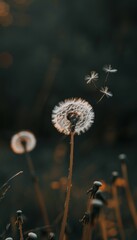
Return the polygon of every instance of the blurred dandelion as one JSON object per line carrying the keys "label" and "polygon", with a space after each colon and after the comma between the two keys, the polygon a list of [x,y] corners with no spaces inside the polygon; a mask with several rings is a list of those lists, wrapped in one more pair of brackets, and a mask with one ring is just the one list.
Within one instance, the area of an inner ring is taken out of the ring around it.
{"label": "blurred dandelion", "polygon": [[87,189],[87,194],[91,193],[90,194],[90,199],[91,197],[95,198],[96,193],[98,190],[102,185],[103,184],[99,181],[95,181],[94,180],[93,185],[88,191]]}
{"label": "blurred dandelion", "polygon": [[72,129],[70,128],[74,128],[75,133],[79,135],[80,135],[82,131],[83,133],[87,130],[89,129],[93,122],[94,118],[94,113],[91,105],[86,101],[80,98],[74,98],[70,99],[66,99],[64,102],[60,102],[58,106],[55,106],[52,113],[52,122],[59,132],[63,133],[66,135],[70,135]]}
{"label": "blurred dandelion", "polygon": [[28,235],[27,239],[37,239],[37,235],[33,232],[29,232]]}
{"label": "blurred dandelion", "polygon": [[[25,153],[25,148],[26,150],[28,152],[29,152],[33,150],[36,145],[36,139],[33,133],[32,133],[28,131],[22,131],[18,133],[13,136],[11,140],[11,147],[13,151],[14,152],[18,154],[20,154]],[[24,149],[24,144],[25,146],[25,147]]]}
{"label": "blurred dandelion", "polygon": [[103,70],[107,73],[113,73],[117,72],[117,69],[114,69],[110,66],[112,65],[105,65],[103,68]]}
{"label": "blurred dandelion", "polygon": [[85,80],[87,83],[88,84],[97,80],[98,78],[98,73],[94,72],[96,71],[91,71],[91,73],[92,74],[88,75],[85,76]]}
{"label": "blurred dandelion", "polygon": [[79,135],[82,132],[84,132],[89,129],[93,122],[94,118],[94,113],[91,105],[86,101],[80,98],[74,98],[70,99],[66,99],[64,102],[60,102],[58,106],[55,106],[55,107],[52,112],[52,122],[54,126],[58,131],[67,135],[70,135],[70,156],[69,171],[68,176],[67,191],[65,203],[64,208],[63,218],[62,220],[61,229],[59,237],[59,240],[63,240],[65,236],[65,229],[67,224],[67,220],[69,207],[70,196],[72,184],[73,161],[74,149],[74,137],[75,133]]}
{"label": "blurred dandelion", "polygon": [[13,136],[11,140],[11,147],[13,151],[17,154],[25,154],[30,174],[33,182],[36,195],[41,213],[43,217],[45,224],[45,225],[49,225],[49,220],[46,208],[45,201],[43,194],[40,188],[38,178],[36,174],[35,168],[31,157],[29,153],[29,152],[33,150],[36,145],[36,139],[33,133],[32,133],[28,131],[21,131]]}

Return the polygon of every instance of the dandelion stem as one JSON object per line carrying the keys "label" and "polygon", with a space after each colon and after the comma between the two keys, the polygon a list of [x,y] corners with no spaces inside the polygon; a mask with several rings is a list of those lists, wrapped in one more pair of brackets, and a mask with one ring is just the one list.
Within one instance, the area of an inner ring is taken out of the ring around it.
{"label": "dandelion stem", "polygon": [[109,72],[108,71],[104,82],[104,87],[107,81],[109,76]]}
{"label": "dandelion stem", "polygon": [[129,183],[128,176],[127,166],[126,163],[122,162],[121,166],[123,178],[124,178],[126,182],[125,189],[127,200],[129,207],[130,212],[133,219],[134,224],[136,229],[137,229],[137,212],[135,206],[134,201],[132,197],[132,195],[130,189]]}
{"label": "dandelion stem", "polygon": [[117,186],[116,188],[115,183],[113,183],[112,187],[112,191],[114,202],[115,200],[115,210],[118,226],[121,237],[121,240],[125,240],[125,236],[124,229],[123,225],[120,211],[119,202],[117,190]]}
{"label": "dandelion stem", "polygon": [[104,98],[105,94],[103,94],[99,100],[96,102],[98,103]]}
{"label": "dandelion stem", "polygon": [[[31,158],[29,152],[26,151],[26,148],[25,150],[25,154],[27,161],[31,177],[32,177],[32,180],[34,184],[34,187],[36,195],[39,205],[41,213],[42,214],[45,225],[48,226],[46,225],[50,226],[49,221],[48,215],[47,212],[44,198],[41,190],[39,184],[38,177],[36,175],[34,166]],[[51,229],[49,227],[47,230],[48,234],[49,233]]]}
{"label": "dandelion stem", "polygon": [[68,180],[67,192],[66,197],[64,208],[64,213],[62,222],[61,226],[60,237],[59,235],[59,240],[63,240],[64,239],[65,229],[67,221],[69,206],[70,196],[72,184],[72,179],[73,163],[74,147],[74,132],[71,132],[70,137],[71,137],[70,144],[70,163],[69,167]]}
{"label": "dandelion stem", "polygon": [[[92,229],[93,227],[91,223],[87,223],[89,224],[84,224],[83,228],[82,239],[83,240],[91,240],[92,238]],[[86,212],[91,212],[92,210],[91,201],[90,197],[87,202],[87,208]]]}
{"label": "dandelion stem", "polygon": [[106,225],[105,216],[103,211],[101,210],[99,217],[99,221],[98,219],[100,227],[102,236],[102,240],[107,240],[107,236]]}
{"label": "dandelion stem", "polygon": [[21,240],[25,239],[23,237],[22,225],[22,222],[19,220],[18,222],[19,226],[20,238],[20,240]]}

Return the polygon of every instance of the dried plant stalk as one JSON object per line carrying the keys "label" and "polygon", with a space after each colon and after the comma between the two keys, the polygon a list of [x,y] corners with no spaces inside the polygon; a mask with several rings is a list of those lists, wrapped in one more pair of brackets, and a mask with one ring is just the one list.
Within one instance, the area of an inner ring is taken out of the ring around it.
{"label": "dried plant stalk", "polygon": [[[83,228],[82,239],[83,240],[92,240],[92,227],[91,223],[87,223],[89,224],[84,224]],[[91,203],[91,199],[89,198],[87,202],[87,211],[85,212],[91,212],[92,211],[92,207],[90,201]]]}
{"label": "dried plant stalk", "polygon": [[127,166],[125,162],[122,162],[121,167],[123,178],[124,178],[126,182],[125,187],[126,196],[129,208],[134,224],[136,229],[137,229],[137,213],[133,198],[132,199],[132,195],[131,193],[129,184],[128,175]]}
{"label": "dried plant stalk", "polygon": [[20,220],[18,224],[19,224],[20,239],[21,240],[25,239],[23,237],[23,235],[22,224]]}
{"label": "dried plant stalk", "polygon": [[101,232],[101,234],[102,240],[107,240],[108,239],[107,236],[106,223],[104,214],[102,210],[101,211],[99,216],[99,220],[98,221],[100,226]]}
{"label": "dried plant stalk", "polygon": [[117,190],[117,186],[116,188],[115,183],[113,183],[112,187],[112,191],[113,197],[115,204],[115,212],[118,226],[120,235],[121,236],[121,240],[125,240],[125,236],[123,224],[120,211],[119,200]]}

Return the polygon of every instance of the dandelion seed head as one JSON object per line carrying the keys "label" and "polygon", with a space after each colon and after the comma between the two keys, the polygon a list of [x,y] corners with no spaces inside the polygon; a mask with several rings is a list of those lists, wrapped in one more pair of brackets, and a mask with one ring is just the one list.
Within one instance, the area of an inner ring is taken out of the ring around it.
{"label": "dandelion seed head", "polygon": [[37,239],[37,235],[33,232],[29,232],[28,235],[29,239]]}
{"label": "dandelion seed head", "polygon": [[[11,148],[13,151],[14,152],[18,154],[21,154],[25,152],[25,149],[26,148],[26,151],[29,152],[33,150],[36,144],[36,139],[32,132],[26,131],[22,131],[20,132],[19,132],[12,137],[11,142]],[[25,146],[26,147],[24,148],[23,143],[25,143]]]}
{"label": "dandelion seed head", "polygon": [[112,176],[117,177],[119,176],[119,173],[117,171],[113,171],[112,174]]}
{"label": "dandelion seed head", "polygon": [[101,200],[97,199],[92,199],[91,202],[91,204],[98,207],[102,207],[103,206],[103,202]]}
{"label": "dandelion seed head", "polygon": [[99,181],[95,181],[94,180],[93,185],[95,185],[99,187],[103,186],[101,185],[103,184]]}
{"label": "dandelion seed head", "polygon": [[55,234],[52,232],[50,232],[48,238],[48,240],[55,240]]}
{"label": "dandelion seed head", "polygon": [[98,73],[94,72],[96,71],[91,71],[91,75],[87,75],[85,76],[85,80],[87,83],[88,84],[92,82],[92,81],[96,81],[98,78]]}
{"label": "dandelion seed head", "polygon": [[104,71],[108,73],[113,73],[117,72],[117,69],[114,69],[110,66],[112,65],[105,65],[103,68]]}
{"label": "dandelion seed head", "polygon": [[83,133],[90,128],[94,120],[94,113],[91,105],[86,101],[80,98],[74,98],[70,99],[66,99],[64,102],[60,102],[57,107],[56,105],[52,112],[52,122],[56,129],[60,132],[66,134],[64,135],[68,135],[71,133],[71,129],[70,127],[72,122],[70,122],[70,120],[68,116],[71,114],[71,116],[73,115],[75,122],[75,130],[74,128],[75,133],[79,135],[83,132]]}
{"label": "dandelion seed head", "polygon": [[13,240],[13,238],[11,237],[9,237],[4,240]]}
{"label": "dandelion seed head", "polygon": [[118,156],[120,160],[125,160],[127,157],[125,153],[120,153],[122,154],[118,154],[120,155]]}
{"label": "dandelion seed head", "polygon": [[112,97],[114,95],[109,91],[107,86],[104,87],[103,86],[100,90],[100,92],[107,96],[108,97]]}

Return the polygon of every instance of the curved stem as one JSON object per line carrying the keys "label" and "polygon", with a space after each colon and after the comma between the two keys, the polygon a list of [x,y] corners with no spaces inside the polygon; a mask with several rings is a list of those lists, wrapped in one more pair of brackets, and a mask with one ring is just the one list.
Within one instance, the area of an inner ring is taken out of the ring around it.
{"label": "curved stem", "polygon": [[71,132],[70,148],[70,163],[69,167],[68,182],[67,190],[66,199],[64,207],[64,213],[62,222],[61,226],[60,237],[59,235],[59,240],[63,240],[64,238],[65,229],[67,221],[68,213],[69,206],[70,196],[72,184],[72,177],[73,165],[73,161],[74,145],[74,132]]}

